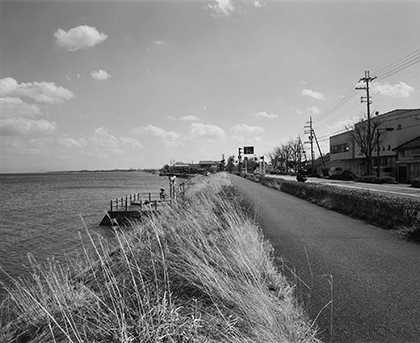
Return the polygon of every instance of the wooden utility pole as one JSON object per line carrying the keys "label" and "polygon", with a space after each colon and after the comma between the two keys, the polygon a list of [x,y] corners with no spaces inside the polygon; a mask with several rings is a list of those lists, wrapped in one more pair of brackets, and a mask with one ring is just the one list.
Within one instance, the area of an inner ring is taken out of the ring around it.
{"label": "wooden utility pole", "polygon": [[310,125],[308,126],[304,126],[304,128],[309,128],[309,131],[307,130],[306,129],[305,134],[309,134],[309,141],[311,148],[311,174],[315,173],[314,172],[314,156],[313,141],[314,137],[312,123],[312,117],[310,117],[310,121],[306,123]]}
{"label": "wooden utility pole", "polygon": [[367,119],[368,121],[367,140],[366,144],[367,148],[366,154],[367,158],[367,174],[370,175],[372,174],[372,141],[371,124],[370,109],[370,105],[372,102],[370,101],[369,88],[369,82],[373,81],[377,77],[370,77],[369,75],[369,71],[365,71],[365,77],[361,78],[358,82],[364,82],[366,86],[364,87],[356,87],[356,90],[366,90],[366,97],[361,96],[361,103],[366,102],[367,104]]}
{"label": "wooden utility pole", "polygon": [[326,164],[321,150],[319,144],[318,140],[316,136],[315,131],[313,131],[313,135],[317,145],[318,149],[318,150],[320,154],[321,159],[324,166],[326,169]]}

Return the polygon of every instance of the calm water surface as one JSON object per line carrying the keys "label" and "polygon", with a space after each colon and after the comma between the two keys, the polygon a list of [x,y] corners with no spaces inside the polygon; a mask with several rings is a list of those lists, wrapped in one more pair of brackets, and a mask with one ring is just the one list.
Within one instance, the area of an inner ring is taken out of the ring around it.
{"label": "calm water surface", "polygon": [[[86,227],[93,236],[97,233],[105,237],[112,237],[112,229],[108,227],[100,227],[99,224],[109,207],[109,200],[131,194],[147,192],[158,193],[162,186],[168,191],[168,179],[154,174],[139,172],[89,172],[83,173],[10,174],[0,174],[0,267],[13,277],[28,274],[28,254],[32,254],[39,263],[53,256],[59,260],[64,260],[65,254],[71,254],[81,248],[81,240],[87,242]],[[10,283],[9,278],[0,269],[0,281]],[[0,301],[4,296],[4,290],[0,287]]]}

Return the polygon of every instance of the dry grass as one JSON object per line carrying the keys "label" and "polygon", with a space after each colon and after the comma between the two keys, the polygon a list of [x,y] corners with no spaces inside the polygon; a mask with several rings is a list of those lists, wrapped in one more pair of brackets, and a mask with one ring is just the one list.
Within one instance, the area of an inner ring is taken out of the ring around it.
{"label": "dry grass", "polygon": [[64,266],[53,261],[41,266],[32,260],[33,272],[31,280],[15,280],[8,287],[10,295],[0,308],[6,324],[0,330],[0,341],[5,342],[317,342],[314,329],[293,297],[294,289],[274,267],[272,247],[262,236],[258,228],[243,212],[236,200],[229,179],[220,174],[214,176],[198,178],[187,190],[185,201],[167,209],[162,215],[142,223],[134,223],[130,230],[117,230],[116,245],[109,247],[105,241],[94,244],[94,252],[85,250],[84,259]]}

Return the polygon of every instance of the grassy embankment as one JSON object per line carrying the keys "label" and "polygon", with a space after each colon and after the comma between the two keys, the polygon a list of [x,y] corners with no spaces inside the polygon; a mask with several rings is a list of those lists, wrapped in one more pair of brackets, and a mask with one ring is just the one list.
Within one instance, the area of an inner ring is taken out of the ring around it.
{"label": "grassy embankment", "polygon": [[209,177],[201,177],[187,189],[186,199],[156,218],[150,219],[127,230],[116,230],[116,246],[110,248],[103,242],[95,247],[93,255],[85,252],[85,261],[79,260],[65,266],[53,262],[43,266],[33,263],[33,279],[15,281],[10,290],[10,298],[1,305],[2,319],[9,322],[0,329],[0,342],[235,342],[317,342],[315,330],[294,298],[294,288],[273,265],[273,247],[264,240],[257,226],[245,215],[227,178],[221,174]]}
{"label": "grassy embankment", "polygon": [[283,191],[334,211],[360,219],[385,229],[393,230],[404,235],[409,239],[420,242],[420,201],[399,197],[391,197],[367,191],[345,189],[329,185],[310,183],[300,183],[293,181],[286,181],[280,178],[259,177],[249,174],[246,177],[270,187]]}

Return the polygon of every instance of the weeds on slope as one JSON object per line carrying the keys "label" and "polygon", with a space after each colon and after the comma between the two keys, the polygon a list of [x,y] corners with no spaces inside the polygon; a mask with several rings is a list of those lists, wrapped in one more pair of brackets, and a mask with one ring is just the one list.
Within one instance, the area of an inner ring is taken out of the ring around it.
{"label": "weeds on slope", "polygon": [[316,333],[293,297],[293,288],[273,265],[273,249],[263,238],[258,228],[245,215],[235,199],[234,192],[227,178],[221,175],[197,178],[187,190],[184,201],[165,211],[160,216],[148,219],[142,223],[134,223],[130,229],[116,229],[116,241],[111,245],[102,240],[95,244],[92,238],[93,253],[85,249],[84,258],[64,266],[52,260],[46,265],[40,265],[32,260],[33,275],[30,280],[14,280],[12,286],[7,286],[10,296],[0,307],[3,318],[7,317],[7,324],[0,329],[0,341],[5,342],[300,342],[317,342]]}

